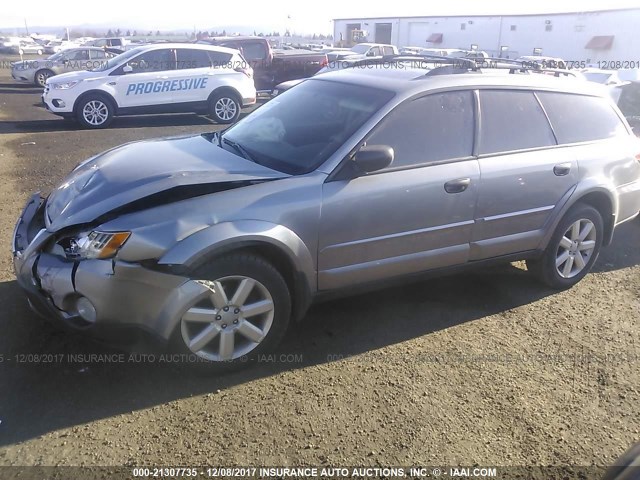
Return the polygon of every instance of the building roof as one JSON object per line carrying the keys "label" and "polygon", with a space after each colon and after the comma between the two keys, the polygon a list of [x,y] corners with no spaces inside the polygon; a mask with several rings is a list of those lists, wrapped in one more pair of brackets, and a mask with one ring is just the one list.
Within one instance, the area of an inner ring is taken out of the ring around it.
{"label": "building roof", "polygon": [[[368,20],[406,19],[425,18],[462,17],[466,18],[475,17],[517,17],[570,15],[591,14],[606,13],[624,11],[636,11],[640,12],[640,8],[636,7],[622,7],[621,8],[595,9],[566,11],[523,13],[511,12],[513,13],[505,13],[497,10],[493,13],[473,13],[473,11],[464,14],[456,13],[449,13],[445,10],[435,12],[425,15],[399,16],[390,15],[386,16],[368,17],[360,17],[338,18],[333,19],[333,21],[347,21],[351,20],[355,21]],[[486,8],[483,10],[486,12]]]}

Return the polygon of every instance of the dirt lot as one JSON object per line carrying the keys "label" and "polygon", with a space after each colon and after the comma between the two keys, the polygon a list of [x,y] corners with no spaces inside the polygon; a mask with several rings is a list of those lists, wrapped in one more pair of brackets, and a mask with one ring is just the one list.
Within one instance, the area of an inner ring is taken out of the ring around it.
{"label": "dirt lot", "polygon": [[[51,115],[39,106],[39,89],[13,84],[6,68],[0,71],[0,408],[0,465],[476,465],[607,465],[640,438],[640,383],[638,334],[640,330],[640,220],[620,227],[613,245],[603,251],[594,272],[572,290],[556,294],[533,281],[520,265],[507,265],[482,272],[417,283],[316,306],[289,334],[278,354],[250,370],[218,378],[186,373],[169,364],[136,362],[110,363],[69,358],[70,354],[108,354],[121,352],[83,337],[61,333],[30,312],[13,276],[9,250],[11,231],[26,198],[33,190],[50,190],[79,160],[129,140],[216,129],[207,119],[193,115],[151,116],[115,120],[110,130],[85,132]],[[51,365],[35,361],[32,354],[53,354],[64,360]]]}

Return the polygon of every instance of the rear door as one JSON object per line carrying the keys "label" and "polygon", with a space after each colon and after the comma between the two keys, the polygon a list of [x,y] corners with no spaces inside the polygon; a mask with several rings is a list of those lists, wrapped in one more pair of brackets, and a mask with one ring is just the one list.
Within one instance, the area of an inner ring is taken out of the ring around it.
{"label": "rear door", "polygon": [[[213,67],[212,60],[206,50],[189,48],[176,48],[177,68],[173,79],[177,79],[180,90],[174,91],[174,102],[179,103],[192,103],[197,102],[205,104],[212,86],[211,84],[215,81],[214,75],[225,72],[225,68],[224,64]],[[230,61],[231,55],[228,55]]]}
{"label": "rear door", "polygon": [[[178,83],[175,79],[176,72],[175,51],[169,48],[146,51],[134,57],[113,72],[117,102],[120,107],[130,108],[171,104],[174,100],[174,92],[178,87]],[[123,66],[130,66],[133,70],[129,73],[124,73]]]}
{"label": "rear door", "polygon": [[407,102],[399,106],[376,127],[366,140],[366,145],[388,145],[394,149],[395,159],[389,168],[352,179],[330,181],[324,184],[318,260],[319,289],[328,290],[451,265],[464,264],[468,259],[478,190],[479,170],[478,162],[472,155],[474,132],[473,92],[468,91],[434,94]]}
{"label": "rear door", "polygon": [[534,92],[521,90],[480,90],[480,130],[478,150],[482,181],[478,201],[476,224],[471,245],[471,260],[493,257],[535,249],[543,237],[545,227],[555,207],[569,196],[577,181],[577,160],[571,149],[559,148],[547,117]]}

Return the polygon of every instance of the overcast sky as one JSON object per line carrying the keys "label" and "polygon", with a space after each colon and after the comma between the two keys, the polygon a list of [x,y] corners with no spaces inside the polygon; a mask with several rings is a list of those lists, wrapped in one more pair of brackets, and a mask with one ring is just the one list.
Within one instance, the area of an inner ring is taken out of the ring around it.
{"label": "overcast sky", "polygon": [[30,26],[62,26],[93,25],[117,28],[136,28],[152,30],[167,30],[171,29],[188,30],[204,30],[215,26],[234,25],[258,26],[275,30],[284,30],[288,27],[298,33],[329,33],[333,30],[331,18],[398,16],[546,13],[569,11],[585,11],[605,8],[640,7],[640,0],[610,0],[604,4],[601,0],[538,0],[534,2],[509,2],[490,0],[458,0],[425,2],[401,0],[386,1],[358,0],[245,0],[226,1],[190,0],[163,2],[137,2],[129,0],[109,0],[105,1],[69,0],[54,2],[47,0],[3,0],[0,12],[0,28],[13,27],[24,27],[25,18]]}

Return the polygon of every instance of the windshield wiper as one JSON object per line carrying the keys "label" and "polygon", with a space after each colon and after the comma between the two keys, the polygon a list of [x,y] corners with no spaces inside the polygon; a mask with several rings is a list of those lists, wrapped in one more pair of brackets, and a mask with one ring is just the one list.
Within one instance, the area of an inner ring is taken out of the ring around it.
{"label": "windshield wiper", "polygon": [[223,137],[223,136],[218,137],[222,140],[222,142],[230,146],[240,153],[242,157],[259,165],[259,162],[254,158],[252,156],[244,147],[238,143]]}

